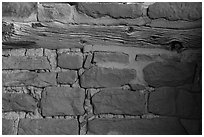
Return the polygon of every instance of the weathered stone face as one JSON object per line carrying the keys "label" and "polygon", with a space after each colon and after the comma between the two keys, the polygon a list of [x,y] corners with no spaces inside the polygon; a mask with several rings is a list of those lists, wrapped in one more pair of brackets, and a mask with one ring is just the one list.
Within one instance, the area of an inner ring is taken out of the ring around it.
{"label": "weathered stone face", "polygon": [[94,58],[93,62],[100,63],[112,62],[119,63],[128,64],[129,62],[129,55],[122,53],[105,52],[95,52],[94,54]]}
{"label": "weathered stone face", "polygon": [[159,134],[164,135],[162,134],[169,135],[173,135],[186,134],[185,130],[183,128],[180,124],[178,120],[175,118],[156,118],[152,119],[124,119],[126,120],[120,119],[95,119],[91,121],[89,121],[88,129],[88,133],[90,134],[103,135],[128,135],[152,135],[156,134],[157,135]]}
{"label": "weathered stone face", "polygon": [[188,83],[192,83],[194,74],[195,64],[187,63],[170,62],[166,63],[156,62],[157,63],[152,63],[147,66],[143,69],[144,77],[145,81],[151,86],[155,87],[168,86],[177,86],[182,85]]}
{"label": "weathered stone face", "polygon": [[72,70],[64,72],[59,72],[57,78],[57,82],[61,84],[72,84],[76,81],[77,77],[77,72]]}
{"label": "weathered stone face", "polygon": [[[196,118],[201,117],[201,109],[202,107],[200,106],[201,102],[201,95],[199,94],[192,94],[185,90],[177,88],[167,87],[160,87],[162,88],[157,88],[155,92],[150,93],[149,102],[149,111],[155,114],[170,116],[174,116],[188,118]],[[200,95],[200,99],[199,97]]]}
{"label": "weathered stone face", "polygon": [[140,5],[138,4],[127,4],[109,3],[96,3],[92,2],[94,3],[78,3],[77,9],[81,12],[84,13],[89,16],[96,18],[98,18],[106,16],[110,16],[110,17],[118,19],[119,18],[137,18],[141,16],[142,16],[142,10]]}
{"label": "weathered stone face", "polygon": [[94,113],[97,114],[107,113],[116,114],[124,114],[135,115],[139,115],[144,114],[145,108],[145,99],[144,95],[140,94],[139,92],[135,92],[127,90],[115,89],[103,89],[105,90],[101,90],[98,94],[97,92],[92,98],[92,102],[94,107]]}
{"label": "weathered stone face", "polygon": [[32,57],[18,56],[20,57],[16,56],[13,56],[9,57],[3,57],[2,60],[2,68],[5,69],[21,69],[19,70],[24,69],[30,70],[41,69],[50,69],[50,65],[49,62],[46,57]]}
{"label": "weathered stone face", "polygon": [[14,120],[6,119],[2,118],[2,135],[14,135],[14,127],[13,129]]}
{"label": "weathered stone face", "polygon": [[41,103],[42,109],[42,115],[45,116],[54,116],[73,115],[83,115],[84,111],[83,107],[83,103],[85,98],[85,91],[79,88],[61,87],[48,87],[43,91]]}
{"label": "weathered stone face", "polygon": [[21,135],[77,135],[78,133],[78,124],[77,120],[73,119],[72,120],[60,119],[21,119],[19,123],[19,127],[18,134]]}
{"label": "weathered stone face", "polygon": [[8,73],[2,74],[2,85],[7,86],[29,86],[44,87],[52,85],[56,85],[56,74],[51,72],[49,73],[47,72],[43,73],[27,72],[19,72],[17,73]]}
{"label": "weathered stone face", "polygon": [[4,112],[17,111],[34,112],[37,107],[37,103],[35,99],[31,96],[27,94],[23,94],[7,93],[3,93],[2,100],[2,108]]}
{"label": "weathered stone face", "polygon": [[127,69],[106,68],[98,67],[93,67],[85,71],[80,78],[81,84],[81,86],[85,88],[96,87],[118,87],[127,84],[136,77],[136,72],[135,70]]}
{"label": "weathered stone face", "polygon": [[58,56],[58,66],[62,68],[73,69],[80,69],[82,67],[83,59],[82,55],[76,54],[68,54],[64,53],[59,55]]}
{"label": "weathered stone face", "polygon": [[154,4],[149,6],[148,14],[150,18],[154,19],[161,18],[165,18],[169,20],[186,20],[191,21],[199,19],[202,17],[201,10],[202,12],[202,7],[201,3],[197,2],[157,2],[159,3],[154,3]]}

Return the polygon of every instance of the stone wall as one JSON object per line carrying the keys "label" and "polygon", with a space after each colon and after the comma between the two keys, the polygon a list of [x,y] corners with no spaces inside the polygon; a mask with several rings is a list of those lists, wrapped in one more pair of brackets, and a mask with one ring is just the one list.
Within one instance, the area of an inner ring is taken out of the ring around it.
{"label": "stone wall", "polygon": [[202,134],[202,43],[201,3],[62,3],[3,3],[3,16],[2,43],[3,47],[2,58],[2,134],[33,135],[57,135],[66,134],[81,135],[89,134],[129,135],[160,134],[167,135]]}

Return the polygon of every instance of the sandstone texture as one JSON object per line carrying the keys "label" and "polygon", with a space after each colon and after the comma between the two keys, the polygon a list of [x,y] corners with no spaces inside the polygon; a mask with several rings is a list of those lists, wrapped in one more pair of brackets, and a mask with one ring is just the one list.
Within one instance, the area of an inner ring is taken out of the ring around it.
{"label": "sandstone texture", "polygon": [[155,3],[149,6],[148,15],[150,18],[155,19],[159,18],[163,18],[174,21],[175,20],[186,20],[191,21],[199,19],[202,17],[202,7],[201,3],[197,2],[157,2],[159,3]]}
{"label": "sandstone texture", "polygon": [[121,86],[127,84],[136,77],[136,72],[135,70],[127,69],[106,68],[98,67],[93,67],[88,70],[85,71],[80,78],[81,82],[81,86],[86,88],[95,87],[116,87]]}
{"label": "sandstone texture", "polygon": [[52,85],[56,85],[56,74],[54,73],[49,73],[47,72],[43,73],[27,72],[19,72],[17,73],[8,73],[2,74],[2,85],[5,86],[30,86],[28,85],[39,87],[44,87]]}
{"label": "sandstone texture", "polygon": [[19,93],[21,94],[9,93],[3,93],[2,98],[2,108],[4,112],[14,111],[18,111],[33,112],[34,112],[36,108],[37,110],[37,103],[35,99],[31,96],[27,94],[23,94]]}
{"label": "sandstone texture", "polygon": [[134,119],[136,120],[130,119],[125,119],[127,120],[119,119],[95,119],[89,122],[88,127],[88,132],[89,134],[104,135],[155,135],[153,134],[160,135],[177,135],[182,134],[180,135],[185,135],[186,133],[182,126],[180,124],[178,120],[174,118],[155,118],[153,119]]}
{"label": "sandstone texture", "polygon": [[168,86],[177,86],[193,82],[193,78],[194,74],[195,64],[187,63],[172,62],[164,63],[160,62],[156,62],[150,64],[143,69],[144,77],[145,81],[151,86],[155,87]]}
{"label": "sandstone texture", "polygon": [[18,135],[77,135],[78,133],[78,124],[76,120],[74,119],[70,120],[62,119],[21,119],[19,123],[19,126]]}
{"label": "sandstone texture", "polygon": [[61,87],[48,87],[43,91],[42,96],[41,104],[42,108],[42,115],[45,116],[53,116],[74,115],[83,115],[84,112],[83,105],[85,97],[85,91],[79,88]]}
{"label": "sandstone texture", "polygon": [[140,94],[139,92],[135,92],[127,90],[115,89],[105,89],[96,94],[92,97],[92,101],[94,108],[94,113],[97,114],[107,113],[118,114],[140,115],[145,113],[145,99],[144,95]]}
{"label": "sandstone texture", "polygon": [[127,4],[110,3],[100,2],[102,3],[96,3],[92,2],[94,3],[78,3],[77,8],[77,10],[85,14],[94,18],[98,18],[102,17],[107,16],[118,19],[119,18],[137,18],[141,16],[142,16],[142,10],[140,5],[138,4],[131,4],[125,5]]}

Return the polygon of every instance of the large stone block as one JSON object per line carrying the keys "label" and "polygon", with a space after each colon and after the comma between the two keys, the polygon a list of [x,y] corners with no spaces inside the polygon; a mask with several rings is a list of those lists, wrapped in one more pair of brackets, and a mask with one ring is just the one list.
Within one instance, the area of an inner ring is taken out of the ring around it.
{"label": "large stone block", "polygon": [[192,94],[185,90],[177,88],[169,87],[162,87],[160,88],[156,88],[155,92],[150,93],[148,107],[150,112],[161,115],[170,116],[174,116],[188,118],[200,118],[202,114],[201,109],[202,111],[201,103],[202,105],[201,96],[200,94]]}
{"label": "large stone block", "polygon": [[51,72],[40,73],[30,72],[19,72],[17,73],[3,73],[2,76],[2,85],[5,86],[29,86],[44,87],[52,85],[56,85],[56,74]]}
{"label": "large stone block", "polygon": [[71,69],[80,69],[82,66],[83,60],[83,56],[79,54],[69,53],[70,54],[66,53],[68,54],[65,53],[61,53],[63,54],[59,54],[58,57],[58,66],[62,68]]}
{"label": "large stone block", "polygon": [[49,116],[66,115],[82,115],[84,114],[84,110],[83,105],[85,97],[85,91],[79,88],[61,87],[49,87],[45,89],[42,94],[41,104],[42,114],[44,116]]}
{"label": "large stone block", "polygon": [[73,119],[72,120],[60,119],[21,119],[19,123],[18,132],[19,135],[77,135],[78,133],[78,129],[79,129],[77,120]]}
{"label": "large stone block", "polygon": [[101,63],[112,62],[121,63],[128,64],[129,62],[129,55],[127,54],[121,53],[105,52],[95,52],[94,55],[94,59],[93,61],[97,63]]}
{"label": "large stone block", "polygon": [[2,96],[2,109],[4,112],[15,111],[21,111],[30,112],[34,112],[37,107],[37,103],[35,99],[31,96],[27,94],[11,93],[3,93]]}
{"label": "large stone block", "polygon": [[93,120],[88,122],[88,134],[107,135],[105,134],[112,135],[177,135],[181,134],[182,135],[186,134],[185,130],[183,128],[180,124],[178,120],[175,118],[154,118],[152,119],[95,119]]}
{"label": "large stone block", "polygon": [[14,126],[13,128],[14,124],[14,120],[8,119],[6,119],[2,118],[2,135],[14,135]]}
{"label": "large stone block", "polygon": [[113,3],[115,2],[109,3],[102,2],[100,3],[88,3],[82,2],[84,3],[78,3],[77,6],[77,10],[83,13],[84,13],[89,16],[96,18],[98,18],[106,16],[110,16],[110,17],[118,19],[119,18],[137,18],[141,16],[142,16],[142,9],[141,5],[137,4],[127,4]]}
{"label": "large stone block", "polygon": [[136,77],[136,71],[131,69],[123,69],[109,68],[97,67],[93,67],[88,70],[85,71],[80,78],[81,84],[81,86],[85,88],[98,87],[118,87],[127,84]]}
{"label": "large stone block", "polygon": [[5,69],[25,69],[29,70],[42,69],[50,69],[50,65],[48,59],[45,57],[33,57],[17,56],[12,56],[8,57],[3,57],[2,60],[2,68]]}
{"label": "large stone block", "polygon": [[61,84],[73,84],[76,80],[78,76],[77,77],[77,72],[73,70],[68,70],[70,71],[63,72],[59,72],[57,78],[57,82]]}
{"label": "large stone block", "polygon": [[148,65],[143,69],[144,77],[145,81],[151,86],[155,87],[168,86],[177,86],[182,85],[193,82],[194,73],[195,69],[195,64],[191,63],[187,63],[171,62],[156,62]]}
{"label": "large stone block", "polygon": [[135,115],[139,115],[144,114],[145,110],[145,97],[141,93],[128,90],[114,89],[103,89],[105,90],[101,90],[98,94],[97,92],[92,98],[92,102],[94,107],[94,113],[97,114],[107,113],[118,114],[124,114]]}
{"label": "large stone block", "polygon": [[200,2],[157,2],[159,3],[155,3],[149,6],[148,10],[148,14],[150,18],[154,19],[161,18],[165,18],[169,20],[186,20],[191,21],[199,19],[202,17],[202,3]]}

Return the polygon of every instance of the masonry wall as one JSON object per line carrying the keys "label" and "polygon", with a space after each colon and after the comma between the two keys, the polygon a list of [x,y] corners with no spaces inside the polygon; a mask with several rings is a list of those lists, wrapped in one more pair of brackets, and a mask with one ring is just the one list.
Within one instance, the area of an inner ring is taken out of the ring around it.
{"label": "masonry wall", "polygon": [[134,3],[128,4],[108,3],[3,3],[2,76],[2,134],[35,135],[51,135],[71,134],[78,135],[93,134],[126,135],[161,134],[165,135],[170,134],[201,134],[202,124],[202,30],[201,3]]}

